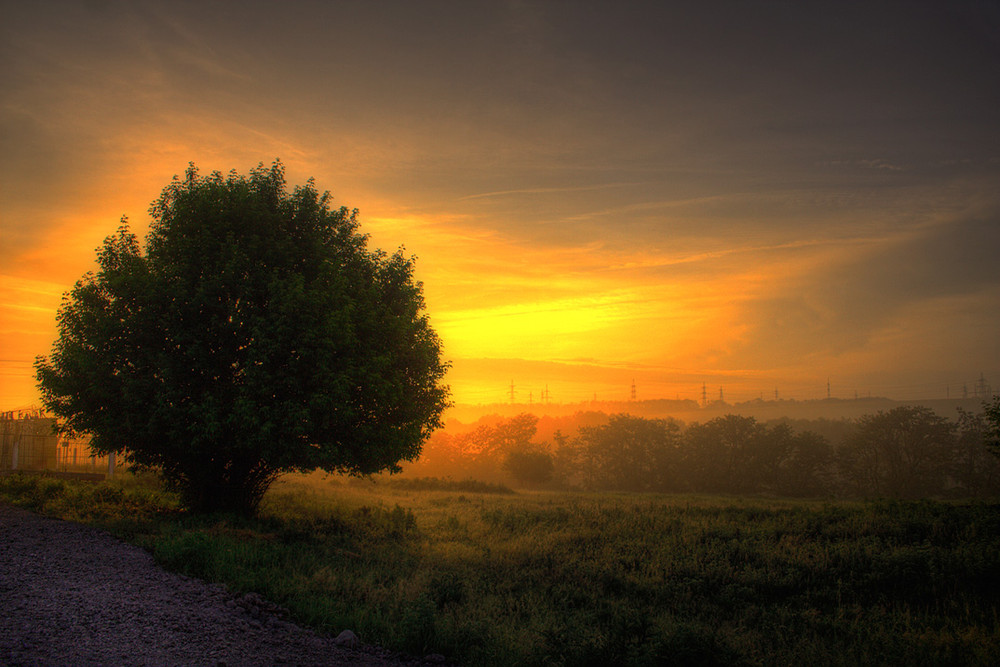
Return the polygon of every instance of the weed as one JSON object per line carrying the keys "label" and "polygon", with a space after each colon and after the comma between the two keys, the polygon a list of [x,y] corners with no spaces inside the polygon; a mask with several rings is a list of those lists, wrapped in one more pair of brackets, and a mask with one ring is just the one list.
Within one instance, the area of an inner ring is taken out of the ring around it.
{"label": "weed", "polygon": [[994,593],[1000,586],[1000,505],[980,503],[906,502],[826,502],[620,494],[492,493],[391,484],[345,484],[294,478],[283,480],[265,497],[259,518],[185,515],[168,493],[132,479],[99,484],[14,476],[0,479],[0,498],[32,509],[97,524],[150,549],[165,566],[245,592],[255,591],[288,609],[297,621],[333,634],[349,626],[365,641],[412,653],[441,652],[469,665],[864,664],[1000,664],[999,604]]}

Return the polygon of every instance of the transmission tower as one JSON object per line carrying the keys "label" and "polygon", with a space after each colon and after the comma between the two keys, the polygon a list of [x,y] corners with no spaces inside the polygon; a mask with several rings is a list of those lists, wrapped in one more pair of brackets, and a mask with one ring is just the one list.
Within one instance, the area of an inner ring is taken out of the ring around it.
{"label": "transmission tower", "polygon": [[976,382],[974,392],[976,398],[985,399],[990,399],[992,396],[992,391],[990,385],[985,379],[984,374],[981,373],[980,377]]}
{"label": "transmission tower", "polygon": [[707,387],[705,383],[703,383],[702,392],[702,403],[703,407],[708,405],[707,404]]}
{"label": "transmission tower", "polygon": [[515,386],[513,381],[512,379],[509,388],[510,403],[513,404],[515,400]]}
{"label": "transmission tower", "polygon": [[637,397],[637,391],[635,381],[633,378],[631,386],[630,399],[631,401],[635,401]]}

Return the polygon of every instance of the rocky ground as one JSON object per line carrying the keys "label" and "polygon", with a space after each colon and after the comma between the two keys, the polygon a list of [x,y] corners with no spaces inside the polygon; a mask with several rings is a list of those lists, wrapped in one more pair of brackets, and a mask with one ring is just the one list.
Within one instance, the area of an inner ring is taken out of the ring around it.
{"label": "rocky ground", "polygon": [[410,666],[443,661],[438,655],[418,660],[349,641],[320,636],[289,622],[284,611],[254,594],[236,596],[220,586],[163,571],[146,551],[123,543],[104,532],[78,524],[48,518],[0,504],[0,665],[211,665],[307,665]]}

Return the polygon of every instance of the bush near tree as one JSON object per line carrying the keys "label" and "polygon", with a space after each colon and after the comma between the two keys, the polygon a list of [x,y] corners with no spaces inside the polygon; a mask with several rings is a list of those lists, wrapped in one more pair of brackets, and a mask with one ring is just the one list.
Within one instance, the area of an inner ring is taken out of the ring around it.
{"label": "bush near tree", "polygon": [[66,296],[58,315],[59,336],[50,355],[35,360],[44,406],[63,420],[66,431],[90,434],[95,453],[122,452],[131,463],[158,470],[192,509],[253,513],[266,490],[281,472],[317,470],[363,474],[398,470],[400,461],[418,458],[422,444],[439,425],[449,390],[441,383],[447,366],[440,358],[440,341],[425,317],[421,284],[413,280],[413,258],[369,249],[354,211],[330,208],[330,193],[319,194],[312,181],[288,192],[283,165],[277,161],[268,168],[260,164],[247,175],[214,173],[201,177],[192,163],[183,179],[175,178],[151,206],[152,222],[144,251],[125,221],[98,251],[96,273],[87,273]]}

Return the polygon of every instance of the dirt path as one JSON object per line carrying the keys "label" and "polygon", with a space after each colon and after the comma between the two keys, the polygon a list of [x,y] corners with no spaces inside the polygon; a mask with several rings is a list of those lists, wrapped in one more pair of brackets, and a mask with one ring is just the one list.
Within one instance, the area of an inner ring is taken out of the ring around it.
{"label": "dirt path", "polygon": [[43,517],[0,504],[0,665],[228,665],[414,665],[421,664],[373,647],[346,648],[282,619],[281,610],[255,595],[235,596],[222,587],[163,571],[144,550],[121,542],[104,532],[78,524]]}

